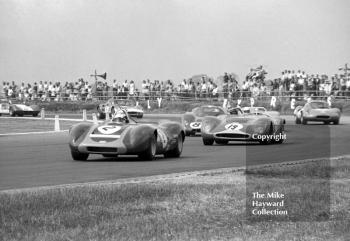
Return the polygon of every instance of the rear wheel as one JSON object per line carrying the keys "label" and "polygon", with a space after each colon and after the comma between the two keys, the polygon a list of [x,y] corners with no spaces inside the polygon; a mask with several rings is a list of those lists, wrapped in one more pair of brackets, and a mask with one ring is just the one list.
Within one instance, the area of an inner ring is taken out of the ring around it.
{"label": "rear wheel", "polygon": [[307,121],[304,117],[302,112],[301,114],[301,118],[299,119],[301,119],[301,123],[304,125],[308,124],[307,123]]}
{"label": "rear wheel", "polygon": [[178,136],[176,145],[175,149],[169,151],[164,154],[165,157],[180,157],[181,154],[183,149],[183,137],[181,133]]}
{"label": "rear wheel", "polygon": [[13,117],[17,116],[16,115],[15,112],[11,109],[9,111],[9,115]]}
{"label": "rear wheel", "polygon": [[89,155],[88,153],[83,153],[75,151],[71,151],[71,155],[74,161],[75,160],[81,160],[79,161],[87,160],[87,159]]}
{"label": "rear wheel", "polygon": [[155,158],[156,152],[156,139],[154,135],[153,135],[150,140],[148,148],[143,152],[139,154],[139,158],[143,159],[144,160],[153,160]]}

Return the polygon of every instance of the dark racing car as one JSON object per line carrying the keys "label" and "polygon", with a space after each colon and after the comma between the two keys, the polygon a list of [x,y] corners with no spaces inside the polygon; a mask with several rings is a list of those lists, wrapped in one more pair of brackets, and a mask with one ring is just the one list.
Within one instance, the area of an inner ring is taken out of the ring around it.
{"label": "dark racing car", "polygon": [[241,114],[241,111],[237,111],[238,115],[221,115],[216,117],[210,116],[206,117],[202,120],[201,133],[204,146],[205,145],[211,145],[215,142],[218,144],[226,144],[230,141],[251,142],[257,142],[263,144],[282,143],[285,139],[284,128],[285,120],[279,117],[273,117],[266,114],[262,114],[258,115],[254,114]]}
{"label": "dark racing car", "polygon": [[73,160],[86,160],[90,154],[100,154],[106,157],[116,157],[119,155],[138,155],[141,159],[148,160],[154,159],[157,154],[162,154],[166,157],[179,157],[182,152],[185,136],[183,128],[181,124],[177,122],[166,121],[162,121],[151,123],[138,123],[129,117],[125,109],[118,109],[111,120],[98,124],[94,124],[85,122],[75,125],[70,129],[69,134],[70,138],[69,145]]}
{"label": "dark racing car", "polygon": [[185,129],[185,133],[187,136],[192,135],[199,134],[201,133],[201,129],[202,121],[204,117],[211,116],[215,117],[221,115],[228,114],[228,112],[223,108],[218,106],[210,105],[205,105],[195,108],[190,112],[185,113],[182,118],[182,122]]}

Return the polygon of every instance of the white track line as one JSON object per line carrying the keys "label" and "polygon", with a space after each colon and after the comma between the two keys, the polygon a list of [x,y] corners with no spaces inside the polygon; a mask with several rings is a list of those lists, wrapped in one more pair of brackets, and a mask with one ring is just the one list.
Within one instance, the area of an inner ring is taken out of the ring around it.
{"label": "white track line", "polygon": [[[161,181],[179,179],[196,176],[215,174],[234,173],[242,172],[246,170],[246,165],[241,167],[225,168],[197,171],[176,173],[159,175],[148,176],[144,177],[125,178],[114,180],[108,180],[92,182],[77,183],[35,187],[15,189],[0,190],[0,194],[11,194],[25,192],[40,192],[56,189],[62,189],[71,188],[100,186],[113,185],[132,184],[147,183],[151,183],[157,181]],[[291,161],[287,162],[266,164],[249,166],[249,169],[252,170],[260,168],[265,168],[277,166],[290,166],[303,164],[311,162],[315,162],[323,160],[340,160],[346,158],[350,158],[350,155],[345,155],[341,156],[333,157],[328,157],[313,159],[307,159],[296,161]]]}

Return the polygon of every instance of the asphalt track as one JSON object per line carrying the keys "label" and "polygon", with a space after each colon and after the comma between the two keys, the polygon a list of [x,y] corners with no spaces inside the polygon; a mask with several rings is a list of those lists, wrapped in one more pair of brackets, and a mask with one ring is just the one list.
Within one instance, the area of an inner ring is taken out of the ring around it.
{"label": "asphalt track", "polygon": [[339,125],[309,125],[305,126],[293,124],[289,117],[286,128],[287,136],[285,143],[278,145],[270,145],[264,146],[256,144],[233,143],[226,146],[222,145],[204,146],[200,137],[190,137],[186,139],[183,152],[180,158],[166,158],[159,156],[153,161],[141,161],[135,156],[121,156],[116,159],[103,157],[99,155],[91,155],[87,161],[72,161],[67,143],[69,138],[67,132],[29,135],[0,136],[0,190],[52,185],[116,179],[182,172],[249,165],[271,163],[350,154],[349,144],[350,140],[350,122],[348,118]]}

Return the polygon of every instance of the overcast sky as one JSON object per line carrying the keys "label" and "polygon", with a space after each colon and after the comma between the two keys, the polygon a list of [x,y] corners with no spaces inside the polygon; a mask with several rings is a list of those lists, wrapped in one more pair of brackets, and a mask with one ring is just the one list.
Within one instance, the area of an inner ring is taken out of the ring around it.
{"label": "overcast sky", "polygon": [[302,69],[309,73],[321,73],[332,74],[337,73],[339,67],[350,61],[350,0],[344,0],[0,0],[0,81],[39,81],[37,80],[71,81],[81,77],[90,80],[89,76],[96,68],[99,73],[107,72],[109,81],[115,78],[121,81],[126,79],[139,81],[146,78],[164,80],[168,79],[179,80],[203,73],[216,77],[224,72],[236,72],[242,80],[250,68],[260,65],[266,66],[269,78],[276,77],[284,69]]}

